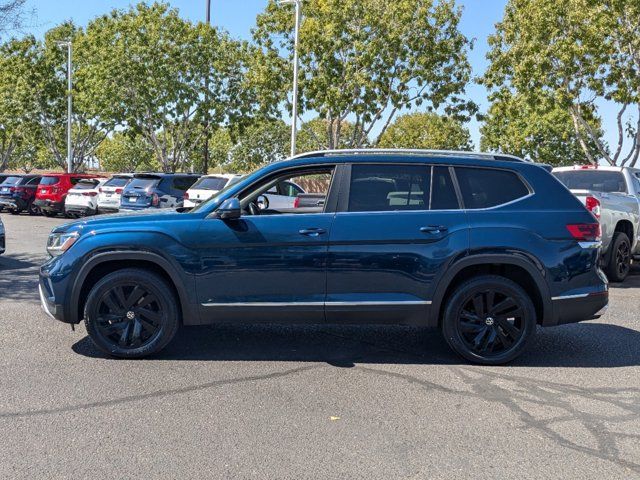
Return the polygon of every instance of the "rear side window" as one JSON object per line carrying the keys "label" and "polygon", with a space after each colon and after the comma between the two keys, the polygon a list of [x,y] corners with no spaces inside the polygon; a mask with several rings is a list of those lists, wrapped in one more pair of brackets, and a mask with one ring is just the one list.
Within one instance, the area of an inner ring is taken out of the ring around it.
{"label": "rear side window", "polygon": [[415,210],[425,210],[429,209],[430,189],[430,168],[424,165],[353,165],[351,178],[349,202],[348,210],[352,212],[379,211]]}
{"label": "rear side window", "polygon": [[445,210],[460,209],[456,192],[448,167],[440,166],[435,166],[433,169],[433,175],[431,193],[431,199],[430,210]]}
{"label": "rear side window", "polygon": [[43,176],[40,182],[40,185],[54,185],[58,183],[59,183],[60,178],[55,176]]}
{"label": "rear side window", "polygon": [[507,203],[529,195],[529,190],[517,174],[506,170],[466,167],[456,167],[455,169],[465,208],[470,209],[480,209],[493,207]]}
{"label": "rear side window", "polygon": [[589,190],[601,192],[612,193],[620,192],[627,193],[626,183],[623,174],[620,172],[599,170],[575,170],[573,171],[562,171],[553,173],[567,188],[577,190]]}
{"label": "rear side window", "polygon": [[173,188],[177,190],[184,191],[188,190],[195,182],[198,179],[195,177],[175,177],[173,181]]}

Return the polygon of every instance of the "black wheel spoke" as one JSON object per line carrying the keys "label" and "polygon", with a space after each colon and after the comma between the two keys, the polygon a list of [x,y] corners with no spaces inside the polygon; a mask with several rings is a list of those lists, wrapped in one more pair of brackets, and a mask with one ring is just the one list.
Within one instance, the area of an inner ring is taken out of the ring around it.
{"label": "black wheel spoke", "polygon": [[513,339],[516,339],[520,334],[520,330],[518,329],[507,320],[503,318],[498,318],[497,320],[498,324],[507,334],[507,335]]}
{"label": "black wheel spoke", "polygon": [[139,316],[145,318],[155,324],[159,323],[162,319],[162,315],[158,312],[155,312],[148,309],[139,309],[138,312]]}
{"label": "black wheel spoke", "polygon": [[126,326],[122,330],[118,343],[121,347],[123,347],[127,346],[128,339],[130,334],[131,326],[131,322],[127,322]]}
{"label": "black wheel spoke", "polygon": [[481,294],[479,294],[475,296],[474,295],[473,302],[475,313],[479,316],[484,316],[485,312],[483,302],[484,304],[483,299]]}
{"label": "black wheel spoke", "polygon": [[477,323],[462,321],[460,323],[460,327],[463,332],[477,332],[481,329],[484,328],[484,325]]}
{"label": "black wheel spoke", "polygon": [[125,309],[129,309],[132,307],[147,293],[146,290],[139,286],[135,286],[134,288],[127,298],[125,304]]}
{"label": "black wheel spoke", "polygon": [[148,294],[142,298],[136,306],[139,308],[142,308],[147,306],[157,301],[153,294]]}
{"label": "black wheel spoke", "polygon": [[493,307],[489,313],[492,315],[497,315],[504,312],[510,308],[511,308],[517,305],[516,304],[513,298],[509,297],[508,297]]}
{"label": "black wheel spoke", "polygon": [[104,297],[104,302],[109,309],[110,313],[117,314],[121,314],[123,311],[123,309],[117,305],[117,304],[112,297],[111,292]]}

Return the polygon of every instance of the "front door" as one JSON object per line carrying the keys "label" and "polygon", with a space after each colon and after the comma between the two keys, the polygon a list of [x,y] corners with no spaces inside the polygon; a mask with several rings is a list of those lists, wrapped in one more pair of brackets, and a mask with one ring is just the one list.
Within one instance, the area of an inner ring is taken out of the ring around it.
{"label": "front door", "polygon": [[287,171],[284,178],[280,175],[253,186],[238,196],[244,211],[242,217],[235,220],[206,219],[202,224],[198,244],[201,260],[201,272],[197,280],[197,290],[202,317],[205,322],[220,321],[320,323],[324,321],[324,302],[326,294],[326,269],[329,237],[335,213],[321,207],[315,210],[305,209],[298,212],[293,208],[281,208],[269,205],[263,197],[277,182],[292,179],[297,183],[309,184],[321,194],[328,195],[334,168],[330,166],[319,169]]}
{"label": "front door", "polygon": [[468,224],[465,212],[460,209],[449,167],[420,164],[354,164],[351,168],[348,196],[340,206],[331,231],[327,280],[326,316],[329,323],[397,323],[420,324],[425,322],[435,286],[434,279],[438,278],[452,259],[465,253],[469,244]]}

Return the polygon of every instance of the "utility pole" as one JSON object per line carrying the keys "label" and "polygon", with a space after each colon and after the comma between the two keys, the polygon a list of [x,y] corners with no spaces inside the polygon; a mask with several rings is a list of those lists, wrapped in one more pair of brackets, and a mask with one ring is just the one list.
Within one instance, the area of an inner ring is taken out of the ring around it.
{"label": "utility pole", "polygon": [[280,0],[277,2],[281,5],[286,4],[295,4],[295,10],[294,51],[293,69],[294,68],[292,112],[291,152],[291,157],[295,156],[296,152],[297,128],[298,112],[298,92],[299,70],[299,33],[301,21],[301,6],[302,0]]}
{"label": "utility pole", "polygon": [[67,128],[67,169],[68,173],[73,173],[73,162],[72,139],[72,46],[71,39],[67,41],[62,41],[56,42],[59,47],[67,47]]}
{"label": "utility pole", "polygon": [[[208,101],[209,99],[209,78],[208,73],[205,79],[205,102],[206,106],[205,113],[205,135],[203,167],[203,172],[205,175],[208,174],[209,162],[209,132],[210,122]],[[205,0],[206,8],[206,12],[205,16],[207,25],[210,25],[210,14],[211,0]]]}

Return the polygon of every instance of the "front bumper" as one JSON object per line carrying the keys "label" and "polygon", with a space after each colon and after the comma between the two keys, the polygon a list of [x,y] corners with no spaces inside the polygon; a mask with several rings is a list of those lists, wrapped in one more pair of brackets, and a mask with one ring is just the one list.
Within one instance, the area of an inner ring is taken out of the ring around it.
{"label": "front bumper", "polygon": [[58,202],[50,200],[37,199],[34,201],[34,205],[41,209],[49,212],[53,212],[60,213],[64,212],[64,202]]}

